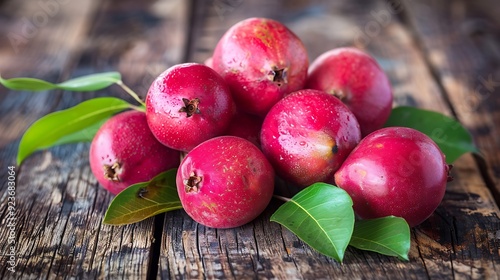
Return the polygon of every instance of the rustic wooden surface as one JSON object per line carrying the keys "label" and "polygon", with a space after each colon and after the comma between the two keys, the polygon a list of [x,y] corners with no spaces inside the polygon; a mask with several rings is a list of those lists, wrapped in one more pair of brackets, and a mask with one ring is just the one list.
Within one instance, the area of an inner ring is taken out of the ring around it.
{"label": "rustic wooden surface", "polygon": [[438,111],[458,119],[470,130],[485,158],[464,154],[456,163],[442,204],[427,221],[413,229],[409,263],[374,253],[348,249],[343,265],[317,253],[280,225],[268,220],[280,203],[274,200],[266,212],[253,222],[239,228],[224,230],[207,228],[194,222],[182,210],[166,213],[136,224],[117,227],[102,224],[103,215],[112,197],[97,184],[88,165],[88,143],[67,145],[34,154],[16,172],[16,272],[8,271],[7,184],[7,168],[14,165],[19,139],[30,124],[47,113],[69,107],[94,96],[129,97],[116,87],[93,93],[72,93],[53,91],[35,93],[10,91],[0,86],[0,256],[0,279],[122,278],[131,279],[159,278],[310,279],[500,279],[500,126],[500,4],[493,0],[477,1],[342,1],[156,0],[138,1],[0,0],[0,72],[3,77],[26,76],[58,81],[90,73],[116,70],[122,72],[124,82],[143,97],[154,77],[171,65],[189,61],[202,62],[209,57],[218,39],[229,26],[247,17],[262,16],[280,20],[292,29],[305,43],[311,60],[326,50],[341,46],[356,46],[372,54],[388,74],[393,85],[396,105],[411,105]]}

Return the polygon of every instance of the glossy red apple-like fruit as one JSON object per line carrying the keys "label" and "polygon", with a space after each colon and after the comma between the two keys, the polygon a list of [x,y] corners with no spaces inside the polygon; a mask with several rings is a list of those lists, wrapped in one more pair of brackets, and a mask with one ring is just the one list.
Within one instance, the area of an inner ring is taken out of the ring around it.
{"label": "glossy red apple-like fruit", "polygon": [[90,147],[89,158],[91,170],[98,181],[103,187],[112,193],[116,194],[133,184],[148,181],[160,173],[172,168],[177,168],[180,162],[180,152],[167,147],[158,142],[149,129],[146,119],[145,113],[137,111],[128,111],[116,115],[112,117],[102,125],[94,137]]}
{"label": "glossy red apple-like fruit", "polygon": [[358,216],[365,219],[377,218],[392,215],[404,218],[411,227],[416,226],[428,218],[439,205],[444,195],[449,175],[450,166],[446,164],[445,157],[437,145],[428,136],[414,129],[402,127],[388,127],[376,131],[365,137],[352,152],[335,175],[335,183],[349,193],[353,201],[353,207]]}
{"label": "glossy red apple-like fruit", "polygon": [[184,151],[188,151],[204,141],[224,133],[235,110],[234,104],[229,89],[219,74],[207,66],[194,63],[185,63],[172,66],[157,77],[151,85],[146,98],[146,114],[149,127],[156,138],[163,144],[173,149]]}
{"label": "glossy red apple-like fruit", "polygon": [[382,127],[387,120],[391,112],[393,99],[392,89],[388,78],[374,58],[367,54],[357,49],[348,47],[331,50],[321,55],[311,63],[306,85],[307,88],[322,90],[334,95],[347,105],[355,115],[360,125],[362,135],[364,136]]}
{"label": "glossy red apple-like fruit", "polygon": [[334,173],[340,166],[361,139],[361,134],[358,122],[352,112],[336,97],[318,90],[305,89],[292,93],[281,100],[273,106],[265,118],[261,129],[261,143],[262,149],[280,177],[301,187],[305,187],[317,182],[333,183]]}
{"label": "glossy red apple-like fruit", "polygon": [[308,59],[306,50],[300,39],[290,30],[280,22],[264,18],[249,18],[235,24],[225,33],[216,46],[212,58],[211,65],[225,80],[231,89],[237,106],[248,113],[255,114],[263,117],[275,103],[287,94],[303,88],[307,77]]}
{"label": "glossy red apple-like fruit", "polygon": [[271,165],[259,149],[249,141],[235,136],[220,136],[206,141],[196,147],[188,153],[181,163],[177,173],[176,181],[178,193],[183,207],[189,216],[199,223],[209,227],[218,228],[230,228],[240,226],[253,220],[266,208],[272,197],[274,188],[274,172]]}

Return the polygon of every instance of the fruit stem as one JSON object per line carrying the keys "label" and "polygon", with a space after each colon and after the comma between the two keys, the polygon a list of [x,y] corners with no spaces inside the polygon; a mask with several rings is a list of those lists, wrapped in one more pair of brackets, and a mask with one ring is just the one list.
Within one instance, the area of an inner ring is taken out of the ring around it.
{"label": "fruit stem", "polygon": [[145,106],[145,104],[134,91],[127,86],[120,80],[115,83],[118,85],[123,89],[139,103],[143,106]]}
{"label": "fruit stem", "polygon": [[109,180],[112,181],[116,182],[120,182],[120,178],[118,174],[121,167],[119,163],[117,162],[116,162],[111,165],[104,164],[103,166],[104,172],[104,177]]}
{"label": "fruit stem", "polygon": [[185,106],[180,109],[179,112],[184,112],[186,113],[188,118],[192,116],[194,114],[200,114],[199,104],[200,102],[198,98],[193,98],[195,99],[190,100],[186,98],[182,98],[183,101]]}
{"label": "fruit stem", "polygon": [[277,195],[273,195],[274,198],[287,202],[291,200],[290,198],[285,197]]}
{"label": "fruit stem", "polygon": [[276,68],[278,67],[273,67],[273,68],[268,74],[270,78],[270,80],[277,84],[279,86],[280,86],[287,83],[287,79],[286,75],[287,73],[286,68],[280,69]]}
{"label": "fruit stem", "polygon": [[145,106],[140,106],[130,105],[130,108],[141,112],[146,112],[146,110]]}

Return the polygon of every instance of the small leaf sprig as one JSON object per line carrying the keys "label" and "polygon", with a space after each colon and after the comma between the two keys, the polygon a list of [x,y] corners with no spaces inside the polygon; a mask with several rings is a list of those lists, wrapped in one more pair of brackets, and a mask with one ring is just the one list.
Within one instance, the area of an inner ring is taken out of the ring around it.
{"label": "small leaf sprig", "polygon": [[20,166],[24,160],[34,152],[38,150],[46,149],[58,145],[79,142],[84,142],[91,141],[96,132],[105,121],[113,115],[119,112],[129,109],[133,109],[141,111],[145,111],[145,104],[136,93],[123,83],[121,79],[121,74],[117,72],[103,72],[105,73],[92,74],[71,79],[57,84],[39,79],[18,77],[18,78],[5,79],[0,76],[0,83],[7,88],[15,90],[34,91],[41,91],[57,89],[85,92],[100,90],[115,84],[119,86],[136,100],[141,105],[137,106],[129,103],[122,99],[113,97],[100,97],[91,99],[80,103],[73,107],[60,111],[49,113],[35,122],[26,130],[21,139],[16,160],[17,165]]}
{"label": "small leaf sprig", "polygon": [[102,72],[104,73],[99,73],[87,75],[71,79],[57,84],[34,78],[18,77],[9,79],[5,79],[0,76],[0,83],[7,88],[15,90],[34,91],[42,91],[56,89],[61,89],[71,91],[76,91],[85,92],[94,91],[106,88],[113,84],[117,84],[136,100],[140,105],[145,106],[144,102],[140,99],[138,95],[122,82],[121,75],[119,72]]}

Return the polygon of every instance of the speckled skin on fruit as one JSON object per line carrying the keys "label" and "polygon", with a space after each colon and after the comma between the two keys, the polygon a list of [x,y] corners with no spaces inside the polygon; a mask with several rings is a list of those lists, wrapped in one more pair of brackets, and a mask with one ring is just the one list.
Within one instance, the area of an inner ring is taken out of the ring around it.
{"label": "speckled skin on fruit", "polygon": [[237,106],[248,113],[255,114],[263,117],[274,104],[288,93],[304,88],[309,63],[306,49],[298,37],[280,22],[263,18],[248,18],[234,25],[225,33],[216,46],[212,58],[211,65],[226,81],[232,91]]}
{"label": "speckled skin on fruit", "polygon": [[106,122],[101,127],[96,134],[90,146],[89,158],[91,170],[98,181],[103,187],[112,193],[116,194],[133,184],[148,181],[160,173],[172,168],[177,168],[180,162],[180,152],[169,148],[158,142],[149,129],[147,123],[145,113],[137,111],[126,111],[112,117]]}
{"label": "speckled skin on fruit", "polygon": [[388,78],[383,70],[371,56],[355,48],[346,47],[331,50],[321,55],[312,62],[309,69],[309,73],[306,84],[306,88],[322,90],[335,95],[339,98],[349,107],[356,117],[360,125],[362,135],[364,136],[382,127],[387,120],[391,112],[393,99],[392,89]]}
{"label": "speckled skin on fruit", "polygon": [[233,136],[220,136],[204,142],[189,152],[183,160],[178,170],[176,181],[180,199],[184,209],[194,220],[206,226],[216,228],[230,228],[240,226],[253,220],[266,208],[272,197],[274,189],[274,172],[270,164],[260,150],[252,143],[244,139]]}
{"label": "speckled skin on fruit", "polygon": [[444,195],[448,178],[449,168],[445,161],[445,157],[436,144],[424,134],[414,129],[401,127],[391,127],[378,130],[365,137],[352,152],[335,175],[336,184],[348,192],[353,200],[353,207],[358,216],[365,219],[377,218],[392,215],[404,218],[411,227],[418,225],[430,216],[440,203]]}
{"label": "speckled skin on fruit", "polygon": [[280,177],[301,187],[305,187],[317,182],[323,182],[332,183],[334,173],[361,139],[361,135],[358,122],[352,112],[339,100],[333,96],[321,91],[305,89],[290,94],[275,104],[264,120],[261,132],[261,142],[262,150],[273,166]]}
{"label": "speckled skin on fruit", "polygon": [[224,133],[228,126],[231,118],[235,111],[235,107],[229,89],[220,75],[207,66],[195,63],[185,63],[172,66],[157,77],[151,85],[146,98],[146,114],[148,124],[154,136],[162,143],[170,148],[182,151],[188,151],[204,141]]}

